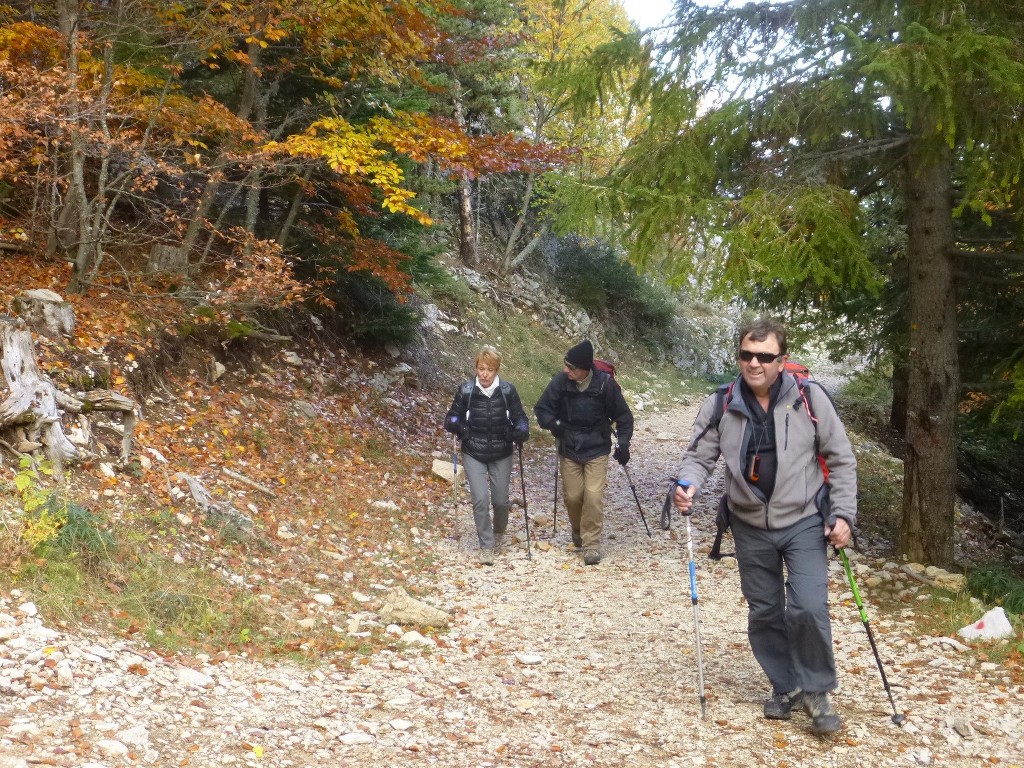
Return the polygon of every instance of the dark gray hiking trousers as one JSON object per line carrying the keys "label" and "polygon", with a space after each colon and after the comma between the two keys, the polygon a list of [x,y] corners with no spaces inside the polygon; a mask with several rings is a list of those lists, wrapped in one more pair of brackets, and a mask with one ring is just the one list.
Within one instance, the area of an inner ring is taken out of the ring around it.
{"label": "dark gray hiking trousers", "polygon": [[821,517],[812,516],[782,530],[764,530],[747,525],[732,517],[732,528],[743,594],[748,603],[748,636],[753,653],[777,693],[789,692],[797,688],[813,692],[832,691],[837,685],[828,602],[828,555]]}

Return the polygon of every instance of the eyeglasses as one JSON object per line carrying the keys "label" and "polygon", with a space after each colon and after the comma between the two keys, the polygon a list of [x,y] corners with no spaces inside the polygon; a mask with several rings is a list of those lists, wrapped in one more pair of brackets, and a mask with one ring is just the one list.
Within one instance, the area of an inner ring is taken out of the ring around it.
{"label": "eyeglasses", "polygon": [[563,361],[564,366],[570,370],[572,372],[579,370],[579,367],[574,365],[570,363],[566,360]]}
{"label": "eyeglasses", "polygon": [[738,354],[739,359],[745,362],[751,362],[755,357],[761,365],[766,365],[771,363],[783,355],[782,353],[760,352],[756,352],[749,350],[740,350]]}

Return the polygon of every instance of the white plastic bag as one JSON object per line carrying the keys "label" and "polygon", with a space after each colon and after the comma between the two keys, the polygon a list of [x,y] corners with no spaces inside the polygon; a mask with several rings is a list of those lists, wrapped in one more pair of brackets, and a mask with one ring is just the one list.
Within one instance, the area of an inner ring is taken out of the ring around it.
{"label": "white plastic bag", "polygon": [[1012,637],[1014,633],[1009,621],[1004,612],[1002,607],[996,607],[985,613],[983,617],[973,624],[959,629],[958,634],[968,640],[981,639],[999,639]]}

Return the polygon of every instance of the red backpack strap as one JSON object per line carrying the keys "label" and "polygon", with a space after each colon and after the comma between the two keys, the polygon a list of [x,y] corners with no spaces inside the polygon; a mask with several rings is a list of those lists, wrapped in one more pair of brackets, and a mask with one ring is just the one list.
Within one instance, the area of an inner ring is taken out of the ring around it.
{"label": "red backpack strap", "polygon": [[[820,450],[820,445],[818,431],[818,420],[811,405],[807,392],[808,377],[803,375],[798,371],[793,374],[796,379],[799,393],[809,418],[812,422],[815,434],[814,443],[815,454],[824,476],[824,481],[827,485],[829,481],[829,470],[825,459]],[[800,366],[805,371],[806,367]]]}

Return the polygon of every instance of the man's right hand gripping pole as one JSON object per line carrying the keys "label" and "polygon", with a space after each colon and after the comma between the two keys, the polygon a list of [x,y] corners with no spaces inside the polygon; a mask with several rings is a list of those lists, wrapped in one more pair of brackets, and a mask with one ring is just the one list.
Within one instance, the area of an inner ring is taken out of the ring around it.
{"label": "man's right hand gripping pole", "polygon": [[680,515],[689,516],[692,512],[693,500],[696,493],[696,488],[688,480],[679,479],[676,482],[673,494],[673,502]]}

